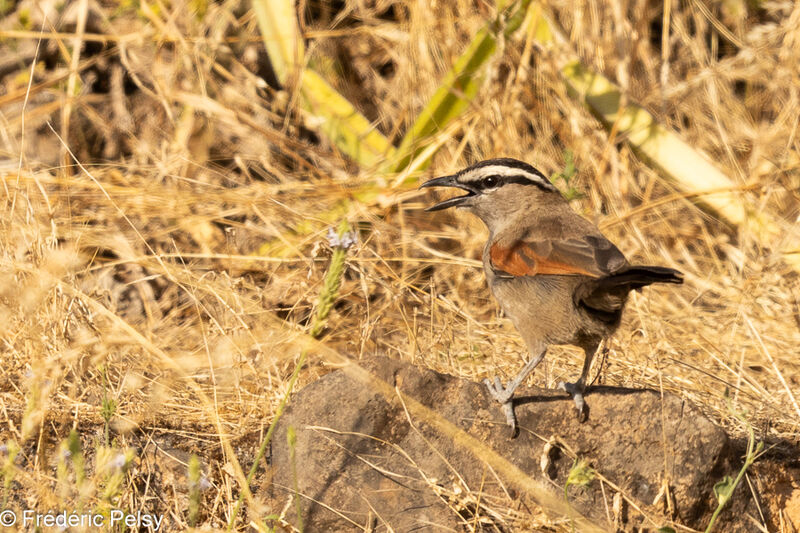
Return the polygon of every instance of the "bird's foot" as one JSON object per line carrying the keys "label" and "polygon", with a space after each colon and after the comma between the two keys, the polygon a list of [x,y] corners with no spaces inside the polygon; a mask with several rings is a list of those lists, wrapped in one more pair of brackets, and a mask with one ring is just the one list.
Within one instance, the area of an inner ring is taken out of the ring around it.
{"label": "bird's foot", "polygon": [[584,422],[586,413],[586,405],[584,399],[585,385],[578,383],[559,382],[557,388],[566,392],[573,398],[577,411],[579,420]]}
{"label": "bird's foot", "polygon": [[503,404],[510,402],[514,389],[510,387],[504,387],[499,377],[495,377],[491,382],[488,378],[483,380],[493,398],[500,403]]}
{"label": "bird's foot", "polygon": [[493,382],[486,378],[484,381],[491,396],[501,404],[501,409],[506,417],[507,423],[511,428],[512,436],[516,436],[517,431],[515,415],[513,409],[513,403],[511,399],[514,391],[515,387],[504,387],[500,379],[496,376]]}

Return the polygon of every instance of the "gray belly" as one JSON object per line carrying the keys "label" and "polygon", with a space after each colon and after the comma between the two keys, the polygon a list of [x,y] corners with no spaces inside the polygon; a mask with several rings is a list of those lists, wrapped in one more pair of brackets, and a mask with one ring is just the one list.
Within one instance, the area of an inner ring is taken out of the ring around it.
{"label": "gray belly", "polygon": [[505,313],[512,321],[529,347],[539,343],[550,344],[571,344],[579,346],[588,346],[613,332],[617,324],[602,323],[574,303],[573,296],[577,287],[589,279],[581,276],[540,275],[532,277],[521,277],[505,278],[490,276],[489,283],[492,292]]}

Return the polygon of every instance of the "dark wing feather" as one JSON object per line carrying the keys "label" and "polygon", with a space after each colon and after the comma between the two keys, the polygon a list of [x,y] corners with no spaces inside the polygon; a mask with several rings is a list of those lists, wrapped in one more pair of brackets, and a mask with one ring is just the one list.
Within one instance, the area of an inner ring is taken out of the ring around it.
{"label": "dark wing feather", "polygon": [[530,276],[550,274],[555,275],[582,275],[597,278],[615,273],[629,265],[622,253],[609,241],[600,235],[587,235],[580,238],[575,237],[562,239],[539,240],[521,239],[506,243],[500,240],[492,244],[489,251],[492,265],[495,269],[514,276]]}

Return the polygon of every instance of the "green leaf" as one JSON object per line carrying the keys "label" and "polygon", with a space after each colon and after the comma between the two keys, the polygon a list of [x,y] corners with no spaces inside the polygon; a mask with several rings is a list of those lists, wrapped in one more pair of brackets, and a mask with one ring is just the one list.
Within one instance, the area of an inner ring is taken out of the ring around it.
{"label": "green leaf", "polygon": [[[403,138],[398,149],[383,135],[316,71],[303,67],[303,47],[291,0],[253,0],[253,6],[265,46],[278,79],[283,84],[291,81],[296,72],[301,106],[305,112],[307,125],[314,127],[343,153],[363,167],[381,169],[378,174],[404,171],[418,156],[417,169],[425,168],[438,149],[436,145],[430,146],[431,137],[464,113],[484,82],[484,68],[496,50],[499,35],[509,36],[520,27],[527,13],[531,0],[514,0],[510,2],[498,2],[499,15],[478,32],[465,51],[461,54],[413,125]],[[385,184],[372,184],[351,192],[354,198],[363,203],[372,203],[385,188]],[[321,214],[317,217],[327,222],[339,219],[350,211],[350,200],[343,200],[329,212]],[[278,239],[263,245],[259,253],[287,255],[286,245]],[[293,228],[292,234],[303,235],[310,233],[317,225],[310,224]]]}
{"label": "green leaf", "polygon": [[713,488],[714,493],[717,498],[719,503],[722,504],[726,502],[730,497],[732,491],[735,487],[732,477],[726,475],[723,479],[715,484]]}
{"label": "green leaf", "polygon": [[332,87],[318,74],[312,70],[304,68],[304,46],[297,22],[294,2],[290,0],[253,0],[253,7],[265,47],[278,81],[284,86],[296,79],[300,93],[302,106],[307,113],[307,122],[310,127],[315,127],[342,152],[363,166],[371,167],[391,156],[394,150],[390,142],[345,98]]}
{"label": "green leaf", "polygon": [[272,67],[279,82],[284,85],[297,67],[303,64],[304,54],[303,41],[300,34],[296,18],[296,13],[293,0],[253,0],[253,8]]}
{"label": "green leaf", "polygon": [[779,249],[785,259],[796,271],[800,271],[800,239],[790,235],[779,240],[781,232],[776,216],[763,212],[739,190],[740,186],[716,167],[711,161],[684,141],[681,136],[662,125],[648,111],[634,103],[623,105],[622,90],[607,78],[585,66],[570,48],[569,40],[553,18],[544,12],[544,8],[537,6],[534,36],[539,47],[556,48],[554,55],[559,65],[564,82],[573,97],[583,101],[593,114],[609,129],[615,129],[617,137],[629,143],[648,165],[657,169],[680,189],[694,197],[700,206],[713,211],[733,227],[750,229],[766,247],[771,243]]}
{"label": "green leaf", "polygon": [[[461,116],[478,93],[484,82],[484,68],[496,50],[499,35],[508,36],[520,27],[531,0],[522,0],[521,2],[513,1],[498,17],[477,33],[466,49],[456,61],[414,123],[402,140],[398,149],[396,159],[388,164],[385,170],[392,172],[401,172],[424,150],[430,138],[436,133],[441,131],[451,122]],[[432,152],[419,168],[424,168],[430,160]]]}
{"label": "green leaf", "polygon": [[301,89],[304,107],[311,119],[309,122],[316,125],[319,131],[342,152],[363,167],[373,167],[393,156],[395,150],[387,138],[382,135],[369,121],[354,108],[352,104],[332,87],[318,74],[312,70],[306,70],[302,75]]}
{"label": "green leaf", "polygon": [[458,59],[430,100],[420,113],[417,119],[401,141],[398,151],[399,157],[389,165],[388,171],[400,173],[414,157],[422,151],[427,141],[435,132],[440,131],[451,121],[460,115],[474,98],[483,82],[482,68],[493,54],[497,45],[497,37],[484,27],[475,37],[466,50]]}

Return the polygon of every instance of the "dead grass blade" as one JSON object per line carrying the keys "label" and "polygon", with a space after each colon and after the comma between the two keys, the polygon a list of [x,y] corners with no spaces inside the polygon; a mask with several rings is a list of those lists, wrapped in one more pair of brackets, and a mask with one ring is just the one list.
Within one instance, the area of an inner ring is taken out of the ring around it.
{"label": "dead grass blade", "polygon": [[[764,246],[778,242],[781,231],[775,220],[768,214],[757,209],[741,194],[736,194],[737,184],[679,136],[658,122],[653,115],[639,105],[630,102],[619,87],[603,75],[588,68],[568,48],[568,40],[554,19],[541,10],[537,22],[538,26],[547,25],[547,30],[539,29],[536,33],[539,44],[552,49],[558,48],[556,55],[562,77],[572,95],[582,101],[601,122],[610,130],[612,138],[618,137],[626,141],[649,164],[655,167],[679,188],[697,199],[698,203],[717,214],[731,226],[752,231]],[[794,249],[800,236],[791,233],[781,240],[779,245],[785,258],[796,270],[800,271],[800,255]]]}

